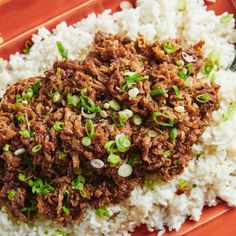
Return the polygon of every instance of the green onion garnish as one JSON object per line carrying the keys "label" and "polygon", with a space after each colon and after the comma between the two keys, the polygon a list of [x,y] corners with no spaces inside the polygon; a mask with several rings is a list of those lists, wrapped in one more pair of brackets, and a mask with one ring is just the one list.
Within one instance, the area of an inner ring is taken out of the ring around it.
{"label": "green onion garnish", "polygon": [[233,14],[227,14],[229,13],[222,15],[220,19],[221,24],[222,23],[226,23],[230,22],[233,18]]}
{"label": "green onion garnish", "polygon": [[80,100],[78,96],[77,95],[73,95],[70,93],[68,93],[67,96],[67,104],[70,105],[77,106]]}
{"label": "green onion garnish", "polygon": [[16,118],[19,123],[21,123],[25,122],[25,116],[20,114],[18,114],[17,113]]}
{"label": "green onion garnish", "polygon": [[52,99],[53,103],[57,103],[60,99],[60,94],[57,92],[56,92],[52,95]]}
{"label": "green onion garnish", "polygon": [[65,125],[64,126],[64,122],[56,121],[53,126],[54,130],[58,132],[62,131],[63,130]]}
{"label": "green onion garnish", "polygon": [[26,178],[24,174],[23,173],[19,173],[18,175],[18,179],[23,182],[26,181]]}
{"label": "green onion garnish", "polygon": [[142,123],[142,117],[136,114],[133,116],[133,121],[135,125],[141,125]]}
{"label": "green onion garnish", "polygon": [[157,132],[154,130],[148,130],[148,136],[152,138],[153,138],[157,136]]}
{"label": "green onion garnish", "polygon": [[176,63],[176,65],[180,67],[181,69],[183,67],[185,63],[184,62],[183,60],[178,60]]}
{"label": "green onion garnish", "polygon": [[188,64],[184,67],[187,69],[188,73],[188,75],[191,75],[193,72],[193,65],[192,64]]}
{"label": "green onion garnish", "polygon": [[96,113],[101,111],[101,109],[100,108],[95,106],[95,104],[92,99],[85,95],[81,95],[80,97],[81,105],[88,113]]}
{"label": "green onion garnish", "polygon": [[34,92],[32,88],[28,88],[25,93],[23,97],[24,97],[24,99],[28,101],[34,96]]}
{"label": "green onion garnish", "polygon": [[68,58],[68,50],[65,48],[64,47],[60,41],[57,41],[56,44],[59,51],[63,59],[64,57],[65,59]]}
{"label": "green onion garnish", "polygon": [[34,181],[30,179],[28,182],[29,186],[32,187],[32,193],[37,193],[44,196],[48,194],[50,192],[54,190],[54,187],[51,186],[45,183],[44,182],[42,179],[38,178]]}
{"label": "green onion garnish", "polygon": [[153,91],[152,89],[150,95],[153,96],[162,95],[166,93],[166,90],[164,89],[154,89]]}
{"label": "green onion garnish", "polygon": [[185,81],[189,78],[188,77],[186,74],[184,69],[182,69],[178,72],[178,76],[183,80]]}
{"label": "green onion garnish", "polygon": [[109,109],[110,107],[109,103],[106,103],[103,105],[104,109]]}
{"label": "green onion garnish", "polygon": [[35,153],[39,152],[42,148],[42,145],[41,144],[37,144],[39,145],[35,145],[32,149],[32,152]]}
{"label": "green onion garnish", "polygon": [[8,152],[10,147],[10,145],[9,144],[5,144],[2,149],[3,149],[4,152]]}
{"label": "green onion garnish", "polygon": [[83,137],[81,142],[83,142],[81,143],[85,146],[90,146],[91,144],[91,139],[88,137]]}
{"label": "green onion garnish", "polygon": [[108,103],[109,107],[111,107],[113,110],[118,111],[120,110],[120,106],[119,103],[114,100],[112,100]]}
{"label": "green onion garnish", "polygon": [[121,134],[116,135],[115,140],[117,148],[119,152],[126,152],[129,148],[131,145],[131,143],[129,139],[125,135],[121,133]]}
{"label": "green onion garnish", "polygon": [[64,152],[60,152],[58,155],[58,159],[61,160],[65,160],[66,154]]}
{"label": "green onion garnish", "polygon": [[[164,114],[160,112],[153,112],[152,117],[153,121],[154,121],[158,124],[162,126],[171,127],[175,126],[174,125],[174,119],[170,116]],[[163,121],[159,121],[158,118],[164,119],[165,121],[165,122]]]}
{"label": "green onion garnish", "polygon": [[175,44],[171,42],[165,42],[163,45],[163,47],[164,51],[168,54],[172,54],[176,52],[178,48],[179,47]]}
{"label": "green onion garnish", "polygon": [[201,103],[208,103],[210,100],[210,95],[206,93],[207,94],[201,94],[197,96],[196,95],[196,100]]}
{"label": "green onion garnish", "polygon": [[19,133],[20,135],[27,139],[29,139],[31,136],[29,131],[27,130],[20,130]]}
{"label": "green onion garnish", "polygon": [[70,209],[65,206],[63,206],[62,209],[65,214],[65,215],[69,215],[70,213]]}
{"label": "green onion garnish", "polygon": [[118,112],[119,116],[120,123],[123,124],[130,118],[133,116],[133,111],[128,109],[124,109],[126,110],[120,111]]}
{"label": "green onion garnish", "polygon": [[11,190],[8,194],[8,200],[13,200],[14,196],[15,198],[16,192],[15,190]]}
{"label": "green onion garnish", "polygon": [[91,119],[87,119],[85,125],[85,131],[88,137],[91,139],[93,138],[95,130],[93,121]]}
{"label": "green onion garnish", "polygon": [[171,151],[167,150],[163,152],[163,156],[166,158],[170,156],[171,155]]}
{"label": "green onion garnish", "polygon": [[96,215],[102,218],[105,218],[109,216],[109,213],[107,209],[103,208],[99,208],[97,209],[96,210]]}
{"label": "green onion garnish", "polygon": [[178,135],[178,131],[177,128],[172,128],[170,132],[170,138],[171,140],[175,140],[176,139]]}
{"label": "green onion garnish", "polygon": [[108,153],[112,153],[116,151],[115,146],[116,144],[114,140],[112,140],[108,141],[104,146],[104,148]]}
{"label": "green onion garnish", "polygon": [[102,118],[107,118],[108,115],[106,111],[105,110],[101,110],[100,113],[99,113]]}
{"label": "green onion garnish", "polygon": [[61,68],[57,67],[56,70],[56,76],[60,76],[61,74]]}
{"label": "green onion garnish", "polygon": [[16,94],[16,98],[14,99],[16,99],[16,103],[21,103],[22,101],[22,96],[20,94]]}
{"label": "green onion garnish", "polygon": [[120,156],[115,154],[110,154],[108,157],[107,161],[110,163],[110,167],[115,167],[117,164],[121,162]]}
{"label": "green onion garnish", "polygon": [[141,164],[142,163],[140,155],[136,154],[132,154],[132,155],[128,157],[128,161],[127,164],[128,164],[132,167],[134,167]]}
{"label": "green onion garnish", "polygon": [[231,102],[226,112],[225,112],[221,115],[221,119],[224,121],[225,121],[229,120],[232,116],[236,108],[236,103],[232,102]]}
{"label": "green onion garnish", "polygon": [[133,86],[138,82],[147,79],[142,77],[141,77],[139,73],[132,72],[128,71],[127,71],[123,74],[125,74],[124,81],[125,81],[124,85],[123,85],[121,90],[123,91],[121,92],[126,92],[130,89],[134,87]]}
{"label": "green onion garnish", "polygon": [[82,197],[86,197],[87,194],[86,193],[84,190],[85,178],[83,176],[79,175],[78,177],[71,182],[72,189],[77,190],[79,191]]}
{"label": "green onion garnish", "polygon": [[180,91],[178,87],[179,86],[173,85],[172,87],[175,93],[176,97],[180,99],[181,98]]}
{"label": "green onion garnish", "polygon": [[185,11],[187,6],[187,1],[185,0],[179,0],[178,3],[177,7],[179,11]]}
{"label": "green onion garnish", "polygon": [[34,95],[36,95],[39,91],[42,86],[42,83],[39,79],[31,88],[33,91]]}
{"label": "green onion garnish", "polygon": [[187,187],[188,183],[188,181],[183,179],[181,179],[178,184],[178,188],[183,189]]}

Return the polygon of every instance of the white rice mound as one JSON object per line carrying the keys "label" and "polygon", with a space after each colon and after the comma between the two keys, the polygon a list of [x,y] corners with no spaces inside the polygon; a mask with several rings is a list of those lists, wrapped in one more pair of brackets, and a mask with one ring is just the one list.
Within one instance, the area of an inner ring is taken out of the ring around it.
{"label": "white rice mound", "polygon": [[[193,148],[193,159],[189,164],[182,175],[175,178],[169,183],[156,185],[154,191],[149,191],[145,188],[136,187],[132,192],[130,198],[118,205],[108,206],[109,215],[118,214],[110,219],[102,219],[97,217],[94,210],[89,209],[83,222],[72,227],[65,228],[46,221],[39,220],[32,226],[23,223],[17,224],[12,222],[4,208],[0,213],[0,234],[5,236],[34,235],[66,235],[66,232],[75,235],[130,235],[128,231],[133,231],[135,227],[142,223],[147,224],[149,230],[160,229],[164,232],[164,227],[174,230],[179,230],[181,226],[188,217],[193,220],[199,220],[204,205],[213,206],[217,205],[217,197],[222,199],[232,206],[236,206],[236,113],[227,121],[222,121],[221,116],[228,108],[230,103],[236,101],[236,73],[227,69],[234,59],[235,53],[234,44],[236,40],[236,32],[234,28],[234,20],[228,23],[220,23],[220,16],[216,16],[213,11],[207,11],[203,0],[187,0],[187,11],[178,11],[177,0],[168,1],[164,0],[138,0],[136,8],[121,11],[111,15],[109,10],[104,11],[101,15],[92,14],[73,26],[68,26],[64,21],[51,32],[44,28],[39,29],[39,33],[32,36],[34,44],[27,56],[17,53],[11,56],[9,61],[0,61],[0,96],[2,96],[6,86],[18,80],[32,76],[42,75],[45,70],[50,69],[55,61],[62,59],[56,45],[56,41],[61,41],[65,48],[69,50],[69,59],[84,59],[91,46],[95,32],[100,31],[117,34],[126,35],[132,39],[136,39],[138,32],[143,34],[150,41],[156,39],[181,38],[187,43],[192,44],[204,39],[206,43],[204,50],[206,56],[211,50],[217,50],[221,52],[220,69],[216,75],[216,81],[221,87],[219,92],[220,102],[220,109],[214,112],[211,126],[207,127],[200,140]],[[190,192],[180,195],[175,194],[180,178],[197,185]],[[196,153],[202,156],[196,161]]]}

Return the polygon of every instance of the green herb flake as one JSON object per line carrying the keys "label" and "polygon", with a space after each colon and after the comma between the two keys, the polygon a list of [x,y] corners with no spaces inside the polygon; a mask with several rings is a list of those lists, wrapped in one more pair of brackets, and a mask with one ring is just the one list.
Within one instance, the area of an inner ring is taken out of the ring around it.
{"label": "green herb flake", "polygon": [[162,95],[167,93],[165,89],[160,89],[162,88],[158,89],[155,89],[151,90],[151,91],[150,95],[153,96]]}
{"label": "green herb flake", "polygon": [[16,191],[15,190],[11,190],[8,194],[8,200],[11,200],[9,201],[13,200],[16,194]]}
{"label": "green herb flake", "polygon": [[63,206],[62,209],[65,215],[69,215],[70,213],[70,209],[65,206]]}
{"label": "green herb flake", "polygon": [[5,144],[2,149],[3,149],[4,153],[5,152],[9,151],[10,145],[9,144]]}
{"label": "green herb flake", "polygon": [[223,15],[222,15],[220,19],[220,23],[229,23],[233,18],[234,17],[233,14],[229,14],[227,13]]}
{"label": "green herb flake", "polygon": [[19,173],[18,175],[18,179],[23,182],[27,181],[26,180],[26,178],[24,174],[23,173]]}
{"label": "green herb flake", "polygon": [[99,209],[95,209],[97,210],[95,211],[97,216],[101,218],[105,218],[109,216],[109,213],[107,209],[105,208],[97,208]]}
{"label": "green herb flake", "polygon": [[20,130],[19,133],[21,136],[27,139],[30,139],[31,135],[29,131],[27,130]]}
{"label": "green herb flake", "polygon": [[181,179],[178,184],[178,188],[181,189],[183,189],[187,187],[188,183],[188,181],[183,179]]}
{"label": "green herb flake", "polygon": [[143,77],[138,73],[136,72],[132,72],[128,71],[126,72],[125,73],[124,81],[125,81],[124,85],[123,85],[121,90],[123,91],[121,92],[126,92],[130,89],[134,87],[133,86],[138,82],[147,79]]}
{"label": "green herb flake", "polygon": [[64,122],[56,121],[53,126],[54,130],[58,132],[61,132],[64,128],[65,124],[64,126]]}
{"label": "green herb flake", "polygon": [[[170,116],[164,114],[160,112],[153,112],[152,117],[153,121],[155,121],[158,125],[168,127],[173,127],[174,125],[174,119]],[[163,120],[162,121],[158,120],[158,118]],[[166,121],[163,121],[164,120]]]}
{"label": "green herb flake", "polygon": [[200,102],[201,103],[208,103],[210,100],[210,95],[206,93],[205,94],[201,94],[197,96],[196,97],[196,101]]}
{"label": "green herb flake", "polygon": [[57,41],[56,44],[59,51],[63,59],[67,59],[68,57],[68,50],[64,47],[60,41]]}
{"label": "green herb flake", "polygon": [[175,140],[176,139],[178,135],[178,131],[177,128],[172,128],[170,131],[170,138],[171,140]]}

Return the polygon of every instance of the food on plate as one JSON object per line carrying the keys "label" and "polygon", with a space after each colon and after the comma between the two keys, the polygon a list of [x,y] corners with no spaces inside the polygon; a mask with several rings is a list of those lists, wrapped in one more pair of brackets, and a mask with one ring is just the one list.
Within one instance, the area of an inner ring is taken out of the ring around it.
{"label": "food on plate", "polygon": [[[1,175],[0,179],[2,184],[0,192],[2,202],[6,203],[11,213],[24,221],[38,212],[47,218],[55,221],[68,223],[81,218],[88,207],[99,209],[111,203],[119,203],[128,197],[135,186],[151,179],[158,178],[162,181],[168,181],[174,176],[181,173],[191,159],[190,154],[193,144],[197,142],[205,127],[209,124],[213,111],[218,109],[218,92],[219,86],[212,82],[196,76],[200,69],[208,70],[208,59],[204,59],[202,53],[203,41],[189,47],[177,40],[148,43],[142,35],[135,42],[127,38],[98,32],[95,37],[92,49],[84,61],[67,60],[55,62],[53,69],[46,72],[44,77],[29,78],[18,82],[10,86],[2,98],[0,105],[0,121]],[[56,42],[62,57],[67,58],[67,51],[60,42]]]}
{"label": "food on plate", "polygon": [[73,26],[67,26],[65,22],[60,24],[51,32],[42,27],[25,45],[24,54],[17,53],[11,56],[9,61],[0,60],[0,176],[1,184],[0,197],[1,201],[0,224],[1,234],[9,235],[127,235],[141,224],[146,224],[149,230],[159,229],[163,234],[166,226],[169,230],[178,230],[188,217],[193,220],[199,220],[204,205],[215,206],[221,198],[232,206],[236,205],[235,177],[236,129],[236,90],[235,73],[228,69],[234,60],[235,50],[233,45],[236,41],[233,16],[229,12],[217,17],[212,11],[207,11],[202,1],[191,0],[187,1],[173,0],[171,5],[165,0],[138,0],[136,8],[123,3],[122,11],[112,14],[108,10],[96,17],[94,13]]}

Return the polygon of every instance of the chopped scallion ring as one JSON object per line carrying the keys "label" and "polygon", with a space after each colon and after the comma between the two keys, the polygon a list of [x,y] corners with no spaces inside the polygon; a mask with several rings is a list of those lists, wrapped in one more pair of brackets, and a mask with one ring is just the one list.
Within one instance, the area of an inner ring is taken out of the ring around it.
{"label": "chopped scallion ring", "polygon": [[95,168],[99,169],[104,167],[104,162],[102,160],[98,159],[94,159],[90,161],[91,166],[93,166]]}
{"label": "chopped scallion ring", "polygon": [[166,158],[170,156],[171,154],[172,153],[168,150],[167,150],[163,152],[163,156]]}
{"label": "chopped scallion ring", "polygon": [[65,206],[63,206],[62,209],[65,215],[69,215],[70,213],[70,209]]}
{"label": "chopped scallion ring", "polygon": [[5,152],[9,151],[10,145],[9,144],[5,144],[2,149],[3,149],[4,153]]}
{"label": "chopped scallion ring", "polygon": [[54,130],[58,132],[61,132],[64,128],[65,125],[64,122],[56,121],[53,126]]}
{"label": "chopped scallion ring", "polygon": [[90,139],[92,139],[94,135],[95,129],[93,121],[91,119],[87,119],[85,125],[85,131],[87,135]]}
{"label": "chopped scallion ring", "polygon": [[175,44],[171,42],[164,42],[163,47],[164,51],[168,54],[173,54],[174,53],[178,50],[178,46]]}
{"label": "chopped scallion ring", "polygon": [[186,68],[184,68],[182,69],[178,72],[178,76],[183,80],[186,81],[188,78],[187,74],[184,69]]}
{"label": "chopped scallion ring", "polygon": [[130,141],[123,133],[116,135],[115,140],[117,148],[119,152],[126,152],[129,148],[131,146],[131,142]]}
{"label": "chopped scallion ring", "polygon": [[[164,114],[160,112],[153,112],[152,117],[153,121],[154,121],[158,124],[162,126],[171,127],[175,126],[174,125],[174,119],[170,116]],[[167,121],[159,121],[158,118],[160,118],[165,120]]]}
{"label": "chopped scallion ring", "polygon": [[135,87],[133,88],[128,91],[129,99],[134,99],[136,96],[137,98],[137,96],[139,93],[140,92],[138,88]]}
{"label": "chopped scallion ring", "polygon": [[57,41],[56,43],[58,50],[60,53],[63,59],[69,58],[68,57],[68,50],[64,47],[60,41]]}
{"label": "chopped scallion ring", "polygon": [[155,89],[151,90],[151,91],[150,95],[153,96],[162,95],[166,93],[166,90],[164,89],[159,88],[161,89]]}
{"label": "chopped scallion ring", "polygon": [[95,211],[97,216],[101,218],[105,218],[109,216],[109,213],[107,209],[103,208],[97,208],[99,209],[95,209],[97,210]]}
{"label": "chopped scallion ring", "polygon": [[26,178],[24,174],[23,173],[19,173],[18,175],[18,179],[23,182],[26,181]]}
{"label": "chopped scallion ring", "polygon": [[175,140],[176,139],[178,135],[178,131],[177,128],[172,128],[170,132],[170,138],[171,140]]}
{"label": "chopped scallion ring", "polygon": [[226,23],[230,22],[233,18],[233,14],[229,14],[227,13],[223,15],[222,15],[220,19],[220,23]]}
{"label": "chopped scallion ring", "polygon": [[56,92],[52,95],[52,99],[53,103],[57,103],[60,99],[60,94],[57,92]]}
{"label": "chopped scallion ring", "polygon": [[196,100],[201,103],[208,103],[210,100],[210,95],[206,93],[207,94],[201,94],[197,96],[196,95]]}
{"label": "chopped scallion ring", "polygon": [[136,114],[133,116],[133,121],[135,125],[141,125],[142,123],[142,117]]}
{"label": "chopped scallion ring", "polygon": [[108,103],[109,105],[109,107],[116,111],[119,111],[121,107],[120,107],[119,103],[114,100],[112,100]]}
{"label": "chopped scallion ring", "polygon": [[123,164],[119,167],[118,172],[119,176],[123,177],[127,177],[131,175],[133,171],[132,166],[128,165],[130,164],[125,164],[125,163]]}
{"label": "chopped scallion ring", "polygon": [[83,137],[82,140],[82,144],[85,146],[90,146],[91,144],[91,139],[88,137]]}
{"label": "chopped scallion ring", "polygon": [[100,108],[95,106],[95,104],[92,99],[85,95],[81,95],[80,97],[81,105],[88,113],[96,113],[101,111],[101,109]]}
{"label": "chopped scallion ring", "polygon": [[[131,89],[132,89],[134,85],[138,82],[147,79],[143,77],[141,77],[141,75],[139,73],[127,71],[123,74],[125,75],[124,80],[125,81],[124,85],[123,85],[121,90],[123,91],[121,92],[126,92]],[[137,91],[136,89],[136,91],[135,94]]]}
{"label": "chopped scallion ring", "polygon": [[148,130],[148,136],[152,138],[153,138],[157,136],[157,132],[154,130]]}
{"label": "chopped scallion ring", "polygon": [[104,148],[108,153],[112,153],[116,151],[115,146],[116,144],[114,140],[112,140],[108,141],[104,146]]}
{"label": "chopped scallion ring", "polygon": [[109,158],[107,159],[110,164],[110,167],[114,167],[119,163],[121,162],[120,156],[115,154],[111,154],[107,157]]}
{"label": "chopped scallion ring", "polygon": [[32,152],[34,153],[39,152],[42,148],[42,146],[43,145],[39,144],[37,145],[32,148]]}
{"label": "chopped scallion ring", "polygon": [[175,85],[172,86],[172,87],[175,93],[176,97],[180,99],[181,97],[179,87]]}
{"label": "chopped scallion ring", "polygon": [[120,123],[123,124],[130,118],[133,116],[133,111],[128,109],[124,109],[126,110],[120,111],[118,112],[119,116]]}
{"label": "chopped scallion ring", "polygon": [[31,136],[29,131],[27,130],[20,130],[19,133],[20,135],[27,139],[29,139]]}
{"label": "chopped scallion ring", "polygon": [[13,200],[14,196],[15,198],[16,192],[15,190],[11,190],[8,194],[8,200]]}
{"label": "chopped scallion ring", "polygon": [[70,93],[68,93],[67,96],[67,104],[70,105],[77,106],[80,100],[78,96],[77,95],[73,95]]}

